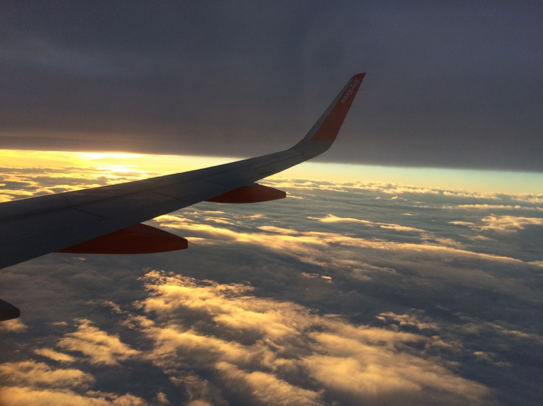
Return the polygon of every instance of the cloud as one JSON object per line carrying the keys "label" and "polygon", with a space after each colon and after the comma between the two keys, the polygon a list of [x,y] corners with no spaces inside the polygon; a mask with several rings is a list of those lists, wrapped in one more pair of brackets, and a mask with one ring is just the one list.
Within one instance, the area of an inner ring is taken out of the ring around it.
{"label": "cloud", "polygon": [[467,333],[475,333],[479,334],[486,333],[490,335],[500,335],[509,337],[519,341],[523,345],[530,343],[543,346],[543,334],[523,332],[512,328],[511,327],[502,325],[502,323],[487,322],[465,316],[466,323],[461,328]]}
{"label": "cloud", "polygon": [[495,354],[490,353],[488,352],[480,351],[476,351],[472,353],[477,359],[478,360],[494,365],[498,367],[508,367],[512,364],[506,362],[496,361],[495,358]]}
{"label": "cloud", "polygon": [[[441,360],[411,355],[401,350],[412,343],[425,343],[428,339],[421,335],[379,328],[357,327],[339,319],[314,315],[301,306],[291,303],[253,297],[251,287],[240,285],[220,285],[210,281],[200,281],[182,276],[153,271],[145,276],[146,286],[153,294],[139,304],[148,316],[159,314],[153,325],[142,330],[154,342],[153,351],[147,356],[170,376],[170,380],[182,384],[186,366],[194,365],[217,372],[231,386],[233,391],[249,402],[283,404],[322,404],[325,398],[347,400],[357,398],[375,402],[402,397],[405,402],[424,402],[420,394],[425,389],[435,390],[435,396],[449,401],[460,394],[462,401],[483,404],[489,390],[484,386],[454,375]],[[184,327],[184,320],[199,320],[190,327]],[[418,323],[421,329],[433,328],[431,324]],[[326,391],[314,386],[313,380],[319,382]]]}
{"label": "cloud", "polygon": [[0,323],[0,332],[20,332],[25,331],[29,327],[23,323],[20,319],[11,319],[13,320],[4,321]]}
{"label": "cloud", "polygon": [[117,365],[119,360],[125,360],[131,357],[137,356],[140,352],[131,348],[127,345],[121,342],[118,336],[111,335],[92,326],[90,320],[81,319],[77,331],[68,334],[58,342],[58,346],[67,351],[72,351],[80,352],[89,359],[92,364]]}
{"label": "cloud", "polygon": [[[92,168],[85,166],[83,162],[69,162],[73,164],[79,164],[79,166],[61,167],[47,167],[46,169],[38,167],[5,167],[0,169],[4,175],[0,184],[0,201],[8,201],[36,196],[66,192],[136,180],[157,174],[149,171],[127,171],[121,166],[116,167],[112,165]],[[31,152],[19,152],[23,159],[30,159],[35,155]],[[10,158],[10,151],[0,151],[0,156]],[[70,159],[70,153],[58,153],[66,155]],[[39,161],[39,155],[35,158]],[[47,161],[43,164],[51,163]],[[71,154],[77,156],[77,153]]]}
{"label": "cloud", "polygon": [[178,221],[173,214],[164,219],[164,215],[156,219],[161,226],[182,229],[202,238],[206,244],[231,243],[241,243],[262,245],[284,253],[288,253],[310,263],[317,263],[322,265],[329,262],[348,264],[349,259],[327,258],[321,248],[338,244],[345,248],[344,255],[348,253],[350,248],[357,248],[397,252],[410,256],[414,254],[432,257],[436,255],[444,255],[454,257],[461,257],[500,262],[517,263],[523,263],[518,259],[499,255],[476,252],[442,245],[443,244],[459,246],[458,242],[450,239],[437,239],[435,244],[431,241],[417,244],[375,239],[358,238],[347,235],[328,232],[314,231],[305,232],[272,226],[259,227],[265,234],[254,232],[238,232],[205,224],[194,224],[188,223],[182,218]]}
{"label": "cloud", "polygon": [[40,349],[34,349],[34,353],[51,359],[60,362],[74,362],[75,358],[67,354],[61,353],[52,349],[48,348],[42,348]]}
{"label": "cloud", "polygon": [[[441,190],[417,191],[382,185],[334,185],[313,181],[291,190],[308,198],[302,206],[296,198],[259,205],[220,206],[204,203],[151,221],[198,243],[181,253],[121,257],[48,255],[1,271],[0,283],[7,300],[22,307],[23,318],[3,325],[1,365],[9,365],[14,380],[6,382],[2,395],[12,403],[31,404],[31,396],[41,396],[46,404],[169,404],[215,405],[289,403],[289,399],[308,404],[433,404],[538,403],[540,391],[541,338],[540,319],[541,249],[535,234],[542,226],[521,221],[515,232],[478,229],[492,224],[508,228],[516,219],[536,219],[537,199],[500,195],[450,193]],[[72,182],[38,180],[35,185],[39,193]],[[487,208],[457,207],[475,202],[492,206]]]}
{"label": "cloud", "polygon": [[447,206],[443,208],[458,210],[467,210],[465,209],[472,210],[529,210],[542,211],[543,208],[537,207],[524,206],[516,205],[515,206],[511,205],[501,205],[479,204],[463,204],[465,205]]}
{"label": "cloud", "polygon": [[520,229],[524,229],[528,225],[538,225],[543,226],[543,218],[532,218],[509,216],[489,216],[482,219],[481,221],[487,224],[479,228],[483,231],[488,230],[503,232],[514,232]]}
{"label": "cloud", "polygon": [[87,387],[94,382],[94,378],[90,375],[76,369],[55,369],[44,363],[32,361],[23,361],[16,363],[5,363],[0,366],[0,374],[3,378],[4,382],[21,384],[25,384],[30,386],[35,385],[47,385],[51,387],[70,388],[81,386],[82,387]]}
{"label": "cloud", "polygon": [[423,233],[427,231],[421,229],[399,225],[400,224],[382,223],[374,222],[366,220],[351,218],[346,218],[338,217],[329,213],[325,218],[319,218],[309,217],[307,218],[327,223],[357,223],[362,224],[369,227],[378,227],[384,229],[389,229],[402,232],[416,232]]}
{"label": "cloud", "polygon": [[[437,365],[428,363],[422,360],[403,355],[379,352],[350,340],[333,338],[322,336],[315,338],[321,341],[332,352],[328,355],[315,355],[308,358],[306,363],[313,377],[331,391],[342,393],[343,400],[380,404],[396,404],[401,401],[410,404],[436,404],[427,397],[431,393],[448,404],[485,404],[484,399],[488,393],[488,389],[481,385],[450,375],[449,371]],[[346,345],[351,346],[352,351],[347,354],[336,355],[334,349]],[[454,399],[454,393],[461,394],[462,399]],[[424,390],[426,395],[420,396]]]}
{"label": "cloud", "polygon": [[[343,225],[348,226],[353,223],[323,223],[308,220],[296,229],[277,226],[284,223],[274,221],[275,226],[259,226],[257,222],[252,226],[232,229],[202,224],[179,224],[180,234],[185,237],[198,237],[199,247],[212,246],[214,251],[219,250],[218,255],[224,255],[235,247],[252,261],[263,261],[269,264],[247,269],[234,267],[231,271],[273,294],[278,291],[296,301],[303,300],[306,305],[327,308],[341,308],[348,313],[355,302],[361,309],[372,307],[374,303],[395,303],[400,299],[418,297],[419,299],[406,299],[415,306],[426,307],[427,303],[437,303],[447,306],[451,301],[456,303],[459,293],[455,289],[490,289],[499,294],[536,301],[537,293],[530,287],[531,283],[537,283],[533,271],[541,268],[534,263],[538,256],[522,256],[522,251],[507,242],[501,250],[483,247],[482,243],[497,245],[490,240],[471,239],[471,235],[459,238],[457,234],[443,234],[442,229],[453,228],[445,221],[438,227],[431,225],[432,233],[416,233],[415,238],[405,241],[395,232],[384,234],[375,231],[367,235],[357,228],[346,230]],[[294,286],[301,284],[298,278],[304,273],[310,274],[315,273],[331,277],[335,287],[340,287],[341,295],[328,291],[314,278],[306,292]],[[269,263],[277,254],[293,262],[286,272],[279,267],[277,272],[270,269]],[[170,217],[167,223],[161,222],[164,226],[177,226],[175,219]],[[517,275],[522,272],[523,278],[512,278],[509,270],[514,268]],[[342,224],[342,234],[334,232],[333,224]],[[211,267],[221,269],[223,261],[219,261]],[[221,272],[212,272],[213,278],[222,278]],[[422,220],[412,216],[414,225]],[[381,286],[381,294],[377,296],[376,286]],[[423,286],[432,286],[431,290],[422,289]],[[239,255],[234,255],[233,259],[239,262]],[[270,218],[261,220],[265,223],[270,223]],[[387,312],[385,305],[379,312]],[[404,279],[407,272],[411,277]],[[522,259],[513,257],[520,254]]]}
{"label": "cloud", "polygon": [[[5,362],[0,365],[0,405],[7,405],[90,405],[128,405],[141,406],[149,404],[142,398],[128,393],[123,394],[94,390],[93,387],[99,383],[98,379],[90,373],[84,371],[85,365],[78,364],[81,369],[75,368],[56,367],[44,362],[38,362],[31,359],[25,361],[15,362]],[[90,339],[83,339],[78,333],[74,336],[70,333],[66,334],[65,338],[59,340],[58,346],[72,346],[66,342],[76,336],[84,341],[101,342],[103,347],[107,341],[110,347],[117,347],[115,354],[119,355],[119,344],[115,342],[115,339],[107,338],[88,327],[88,321],[82,320],[80,332],[95,335]],[[56,362],[77,364],[78,359],[69,355],[47,348],[33,349],[34,353],[47,358]],[[98,354],[88,354],[90,363],[96,365],[112,365],[110,361],[111,357],[104,356],[104,350],[95,345],[93,349]],[[73,345],[72,350],[84,352],[92,350],[89,346]],[[161,396],[162,404],[167,404],[165,396]]]}
{"label": "cloud", "polygon": [[504,233],[513,233],[526,228],[526,226],[539,226],[543,225],[543,218],[523,217],[519,216],[505,215],[499,216],[495,215],[491,215],[481,219],[478,225],[472,222],[460,221],[451,221],[450,224],[468,227],[475,230],[484,231],[488,231]]}
{"label": "cloud", "polygon": [[410,326],[415,328],[420,331],[429,330],[434,331],[438,331],[439,329],[436,323],[430,322],[425,322],[420,320],[418,316],[405,314],[401,315],[396,314],[392,312],[385,312],[376,316],[377,319],[380,320],[389,327],[397,325],[400,327]]}
{"label": "cloud", "polygon": [[225,362],[219,362],[216,366],[217,370],[223,374],[223,378],[227,383],[232,386],[234,392],[239,392],[244,397],[248,395],[263,404],[286,405],[322,405],[321,393],[301,388],[290,384],[278,378],[276,375],[259,371],[247,372],[239,369],[232,365]]}
{"label": "cloud", "polygon": [[0,404],[4,405],[39,406],[71,406],[75,404],[85,406],[143,406],[148,404],[144,400],[131,394],[119,395],[112,393],[108,393],[89,391],[82,395],[69,390],[55,390],[24,387],[9,387],[0,389]]}

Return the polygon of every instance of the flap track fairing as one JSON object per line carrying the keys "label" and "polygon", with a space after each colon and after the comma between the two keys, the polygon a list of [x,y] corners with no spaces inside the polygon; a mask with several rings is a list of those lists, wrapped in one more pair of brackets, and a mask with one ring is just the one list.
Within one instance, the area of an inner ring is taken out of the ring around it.
{"label": "flap track fairing", "polygon": [[174,251],[188,248],[188,241],[184,238],[150,226],[142,224],[138,224],[133,226],[123,229],[114,232],[61,250],[56,252],[63,253],[88,254],[139,254],[154,253]]}
{"label": "flap track fairing", "polygon": [[208,202],[223,203],[256,203],[281,199],[286,197],[286,192],[269,187],[258,184],[254,184],[250,186],[244,186],[207,200]]}

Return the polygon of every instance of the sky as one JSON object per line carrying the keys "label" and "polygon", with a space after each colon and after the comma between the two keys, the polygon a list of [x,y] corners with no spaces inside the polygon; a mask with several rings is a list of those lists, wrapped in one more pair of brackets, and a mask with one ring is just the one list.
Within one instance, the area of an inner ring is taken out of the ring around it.
{"label": "sky", "polygon": [[[264,181],[267,185],[288,191],[288,198],[269,203],[238,205],[202,203],[154,219],[147,223],[189,239],[189,249],[170,253],[126,256],[51,254],[0,270],[0,297],[22,309],[21,318],[0,324],[0,405],[9,405],[300,405],[465,405],[538,405],[543,394],[541,386],[543,363],[542,295],[543,291],[543,195],[494,193],[414,186],[367,180],[336,182],[295,177],[288,171]],[[57,154],[60,164],[47,166],[48,153],[34,152],[34,158],[1,168],[0,197],[2,201],[129,181],[161,174],[147,166],[111,165],[102,153]]]}
{"label": "sky", "polygon": [[366,2],[362,1],[218,2],[0,2],[0,202],[123,182],[230,162],[234,158],[264,154],[288,148],[302,138],[353,73],[368,73],[334,146],[322,156],[261,182],[289,193],[287,199],[253,205],[198,204],[157,218],[147,224],[189,239],[189,249],[172,253],[123,256],[51,254],[0,270],[0,297],[22,309],[20,319],[0,323],[0,405],[342,405],[540,405],[543,375],[543,158],[542,124],[543,6],[538,2]]}
{"label": "sky", "polygon": [[543,17],[543,5],[537,1],[452,2],[283,1],[265,2],[225,1],[148,3],[139,1],[91,2],[22,2],[6,0],[0,6],[0,143],[5,149],[107,151],[229,157],[252,156],[291,146],[304,135],[345,83],[355,72],[369,72],[340,135],[340,144],[319,160],[330,162],[407,167],[432,167],[541,172],[543,168],[542,107],[543,38],[539,24]]}

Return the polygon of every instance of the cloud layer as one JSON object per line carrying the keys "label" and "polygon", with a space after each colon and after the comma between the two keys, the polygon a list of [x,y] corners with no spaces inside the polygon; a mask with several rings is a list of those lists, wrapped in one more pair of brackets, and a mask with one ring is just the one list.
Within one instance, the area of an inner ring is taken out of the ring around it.
{"label": "cloud layer", "polygon": [[[540,328],[543,254],[538,243],[543,235],[543,196],[482,194],[375,183],[330,183],[307,180],[281,179],[268,184],[288,191],[291,198],[259,205],[218,205],[206,202],[156,219],[151,223],[188,238],[193,244],[183,252],[137,256],[85,256],[52,254],[0,271],[2,298],[22,308],[22,318],[1,325],[0,404],[94,404],[133,405],[156,404],[219,405],[310,404],[314,405],[475,404],[538,404],[541,394],[543,332]],[[33,168],[6,171],[2,195],[11,200],[23,191],[30,194],[50,193],[60,183],[77,187],[115,181],[94,171],[82,177],[80,170],[47,171],[41,179]]]}

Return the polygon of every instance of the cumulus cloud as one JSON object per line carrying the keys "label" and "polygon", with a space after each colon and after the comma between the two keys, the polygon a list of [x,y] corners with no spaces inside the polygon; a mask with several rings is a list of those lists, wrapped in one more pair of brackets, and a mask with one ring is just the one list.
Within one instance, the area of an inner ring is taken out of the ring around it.
{"label": "cumulus cloud", "polygon": [[[457,376],[447,367],[447,363],[438,359],[423,358],[403,352],[404,346],[428,341],[426,337],[416,334],[379,328],[358,327],[340,319],[312,314],[308,309],[292,303],[259,298],[252,295],[253,287],[242,285],[222,285],[209,281],[201,281],[176,275],[153,271],[145,276],[146,286],[153,294],[139,304],[148,316],[159,314],[153,325],[142,330],[154,342],[153,351],[147,356],[168,374],[174,382],[182,383],[187,366],[194,365],[217,372],[221,381],[229,382],[235,391],[250,403],[279,404],[322,404],[331,399],[349,402],[356,398],[374,402],[387,401],[401,397],[408,403],[424,402],[420,394],[423,389],[433,389],[435,398],[452,399],[460,394],[462,401],[483,404],[489,391],[484,386]],[[185,327],[185,319],[194,320],[197,312],[198,323]],[[430,327],[419,322],[421,329]]]}
{"label": "cumulus cloud", "polygon": [[58,346],[66,351],[79,352],[88,358],[92,364],[117,365],[119,360],[125,360],[131,357],[138,355],[139,351],[133,349],[121,342],[118,336],[109,334],[91,325],[90,320],[81,319],[77,331],[68,334],[58,342]]}
{"label": "cumulus cloud", "polygon": [[[149,404],[143,399],[130,393],[124,394],[97,390],[93,388],[97,383],[97,379],[89,372],[84,371],[84,365],[69,368],[54,366],[45,362],[38,362],[30,359],[25,361],[15,362],[6,362],[0,365],[0,405],[41,405],[45,406],[54,405],[115,405],[124,406],[128,405],[141,406]],[[49,348],[39,348],[32,351],[36,354],[56,362],[67,363],[76,363],[76,358]],[[118,349],[114,352],[119,353],[119,345],[115,339],[108,339],[88,327],[88,321],[82,321],[83,330],[87,338],[82,341],[101,342],[103,347],[106,343]],[[89,355],[89,363],[99,365],[111,365],[111,357],[104,356],[104,350],[96,346],[92,349],[99,354]],[[66,340],[70,340],[75,337],[69,333],[58,343],[59,347],[66,347]],[[72,350],[85,352],[91,348],[74,345]],[[166,396],[157,394],[157,399],[162,399],[162,404],[166,404]],[[95,335],[89,340],[88,335]],[[82,339],[81,335],[74,335]]]}
{"label": "cumulus cloud", "polygon": [[28,406],[34,405],[39,406],[48,406],[52,405],[59,406],[71,406],[76,404],[86,406],[143,406],[149,404],[144,400],[131,394],[119,395],[112,393],[106,393],[94,391],[89,391],[82,395],[70,390],[57,390],[23,387],[9,387],[0,389],[0,404]]}
{"label": "cumulus cloud", "polygon": [[[434,404],[433,400],[428,399],[428,394],[434,392],[434,396],[449,404],[484,404],[488,389],[482,385],[450,375],[448,370],[438,365],[404,354],[400,355],[370,347],[342,337],[330,337],[320,333],[315,338],[325,346],[329,352],[325,355],[314,355],[305,360],[313,377],[333,392],[342,392],[343,398],[352,402],[359,401],[367,403],[386,404],[395,404],[399,402],[411,404]],[[461,394],[462,399],[454,399],[454,393]],[[347,345],[351,350],[347,353],[341,349]],[[423,390],[427,395],[421,396]]]}
{"label": "cumulus cloud", "polygon": [[294,404],[303,405],[322,405],[322,394],[316,391],[301,388],[290,384],[285,381],[280,379],[272,373],[257,371],[248,372],[237,368],[233,365],[226,362],[218,362],[216,368],[223,375],[222,379],[232,386],[233,391],[238,392],[246,399],[250,402],[255,400],[259,403],[281,405],[290,405]]}
{"label": "cumulus cloud", "polygon": [[23,361],[16,363],[7,363],[0,365],[0,375],[2,375],[4,382],[31,385],[29,386],[44,384],[51,387],[71,388],[80,386],[87,387],[95,380],[92,376],[77,369],[56,369],[51,367],[45,363],[41,363],[33,361]]}
{"label": "cumulus cloud", "polygon": [[23,323],[20,319],[11,319],[13,320],[4,321],[0,323],[0,332],[20,332],[24,331],[29,327]]}

